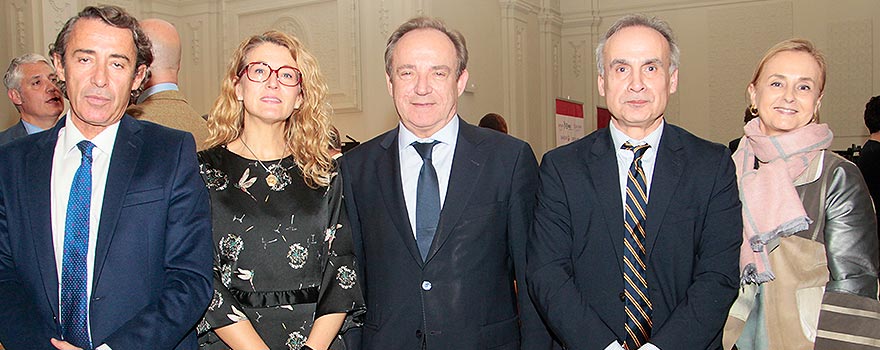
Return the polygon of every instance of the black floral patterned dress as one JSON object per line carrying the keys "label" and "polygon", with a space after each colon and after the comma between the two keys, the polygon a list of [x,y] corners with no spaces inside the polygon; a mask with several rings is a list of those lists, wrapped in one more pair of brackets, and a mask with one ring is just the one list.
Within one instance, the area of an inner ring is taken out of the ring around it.
{"label": "black floral patterned dress", "polygon": [[[260,163],[232,153],[222,145],[199,152],[200,170],[211,195],[215,255],[214,260],[214,296],[204,318],[198,328],[201,349],[228,349],[212,330],[246,319],[250,321],[258,333],[271,349],[300,349],[308,337],[314,319],[326,314],[343,312],[349,314],[340,334],[353,325],[354,318],[363,313],[364,305],[352,251],[351,235],[342,199],[342,179],[336,174],[328,187],[312,189],[307,186],[292,157]],[[330,349],[345,349],[341,337],[337,336]],[[263,165],[275,176],[270,176]]]}

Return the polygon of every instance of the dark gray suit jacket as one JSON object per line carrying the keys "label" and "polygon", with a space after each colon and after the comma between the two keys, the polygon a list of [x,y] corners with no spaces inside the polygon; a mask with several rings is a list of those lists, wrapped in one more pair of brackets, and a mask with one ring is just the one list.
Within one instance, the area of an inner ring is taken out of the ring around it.
{"label": "dark gray suit jacket", "polygon": [[[666,123],[659,145],[646,212],[646,258],[649,293],[653,306],[653,329],[650,342],[662,349],[720,349],[722,328],[730,306],[736,297],[739,279],[739,253],[742,240],[742,221],[733,162],[726,147],[700,139],[681,128]],[[609,129],[605,128],[594,132],[582,139],[548,152],[543,159],[540,170],[540,186],[533,235],[529,238],[528,261],[528,281],[533,300],[553,331],[568,349],[603,349],[613,341],[624,340],[623,262],[624,223],[616,156]]]}
{"label": "dark gray suit jacket", "polygon": [[[446,197],[437,231],[426,262],[422,262],[407,214],[400,177],[397,129],[392,130],[347,152],[341,159],[346,201],[358,258],[361,263],[367,309],[362,344],[364,349],[427,349],[434,350],[463,349],[549,349],[552,341],[527,294],[525,286],[525,252],[527,233],[532,222],[537,182],[537,164],[532,150],[526,143],[495,131],[470,125],[461,120]],[[519,293],[514,288],[515,279],[518,283]]]}

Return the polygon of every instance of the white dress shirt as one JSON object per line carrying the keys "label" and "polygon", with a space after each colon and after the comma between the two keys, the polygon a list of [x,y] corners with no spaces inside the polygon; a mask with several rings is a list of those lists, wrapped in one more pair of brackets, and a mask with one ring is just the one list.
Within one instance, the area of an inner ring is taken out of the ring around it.
{"label": "white dress shirt", "polygon": [[441,211],[445,200],[459,128],[459,119],[457,114],[450,122],[434,134],[427,138],[419,138],[400,123],[398,135],[398,145],[401,181],[409,219],[414,237],[416,233],[416,205],[418,176],[423,162],[422,158],[411,144],[416,141],[429,143],[436,140],[440,142],[433,147],[432,162],[438,177]]}
{"label": "white dress shirt", "polygon": [[[76,144],[86,139],[70,120],[70,112],[65,120],[65,126],[60,129],[54,151],[51,179],[51,222],[55,259],[58,277],[59,299],[61,294],[61,274],[62,270],[66,215],[70,192],[74,176],[81,163],[82,154]],[[119,125],[119,121],[109,126],[91,140],[95,146],[92,153],[92,188],[89,219],[89,237],[87,257],[87,300],[91,300],[91,294],[96,245],[101,212],[113,146],[114,146]]]}
{"label": "white dress shirt", "polygon": [[[651,145],[642,157],[641,164],[645,175],[646,189],[648,197],[648,202],[650,202],[650,190],[660,141],[665,124],[662,120],[660,126],[641,140],[632,139],[614,126],[614,123],[609,123],[609,127],[616,154],[618,169],[619,183],[622,203],[625,211],[626,195],[626,190],[629,168],[634,158],[634,152],[630,150],[622,149],[622,146],[627,142],[634,146],[642,145],[646,143]],[[624,349],[618,341],[614,341],[605,348],[605,350],[622,350]],[[645,343],[638,350],[659,350],[656,346],[650,343]]]}
{"label": "white dress shirt", "polygon": [[629,168],[634,158],[634,152],[630,150],[620,148],[627,142],[634,146],[642,145],[646,143],[650,145],[642,157],[641,164],[646,177],[646,189],[649,203],[650,199],[650,192],[656,158],[661,136],[666,122],[662,121],[658,128],[641,140],[632,139],[614,126],[614,123],[609,123],[609,127],[617,159],[619,183],[622,203],[625,205],[626,201],[626,190]]}

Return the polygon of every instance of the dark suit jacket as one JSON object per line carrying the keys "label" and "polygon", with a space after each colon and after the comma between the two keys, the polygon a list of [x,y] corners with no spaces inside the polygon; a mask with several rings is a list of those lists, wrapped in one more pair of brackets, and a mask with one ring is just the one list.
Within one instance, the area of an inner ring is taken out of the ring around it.
{"label": "dark suit jacket", "polygon": [[20,120],[19,122],[8,128],[0,133],[0,145],[8,143],[15,139],[28,135],[27,131],[23,123]]}
{"label": "dark suit jacket", "polygon": [[[547,349],[551,341],[526,292],[524,274],[526,238],[531,222],[537,182],[537,165],[533,152],[528,144],[509,136],[461,122],[446,197],[435,237],[426,262],[422,262],[407,214],[400,177],[397,128],[355,148],[341,157],[347,207],[351,219],[357,254],[362,266],[367,310],[362,342],[364,349],[419,349],[424,339],[427,349]],[[519,280],[521,293],[517,295],[514,288],[514,279]]]}
{"label": "dark suit jacket", "polygon": [[[98,232],[89,316],[92,340],[95,347],[105,342],[114,349],[197,349],[194,328],[208,305],[212,294],[212,254],[210,210],[207,191],[199,175],[193,138],[187,134],[126,116],[121,120],[110,163]],[[53,157],[58,131],[66,123],[60,122],[49,132],[34,134],[6,145],[0,155],[0,214],[0,320],[0,342],[9,349],[51,349],[50,337],[60,339],[58,281],[52,237],[50,207],[50,181]]]}
{"label": "dark suit jacket", "polygon": [[[653,306],[653,332],[649,341],[663,350],[721,349],[721,331],[729,308],[737,295],[742,222],[734,169],[730,153],[724,146],[700,139],[680,128],[666,123],[660,142],[653,175],[646,215],[646,258],[649,293]],[[615,152],[610,131],[606,128],[594,132],[582,139],[548,152],[543,159],[540,170],[540,186],[533,235],[529,238],[528,261],[528,281],[533,300],[553,331],[568,349],[603,349],[613,341],[625,339],[622,264],[624,234],[623,213]]]}

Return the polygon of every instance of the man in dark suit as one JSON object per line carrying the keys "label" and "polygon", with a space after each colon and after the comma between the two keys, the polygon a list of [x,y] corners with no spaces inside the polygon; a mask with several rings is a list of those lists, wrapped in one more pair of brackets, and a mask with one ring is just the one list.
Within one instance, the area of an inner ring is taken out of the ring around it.
{"label": "man in dark suit", "polygon": [[189,132],[195,137],[198,151],[204,147],[204,142],[209,135],[206,123],[187,101],[179,90],[178,79],[181,57],[181,47],[179,34],[173,25],[165,20],[157,19],[144,19],[140,23],[145,34],[150,38],[154,60],[150,67],[150,76],[144,84],[145,91],[137,98],[137,104],[129,107],[127,113],[140,120],[148,120],[172,128]]}
{"label": "man in dark suit", "polygon": [[536,218],[528,250],[528,281],[532,298],[565,349],[721,349],[721,329],[737,292],[739,277],[738,262],[742,223],[733,165],[726,147],[708,142],[664,121],[667,98],[677,89],[679,53],[670,29],[664,21],[640,16],[626,16],[615,23],[601,39],[596,52],[599,68],[598,87],[613,117],[609,126],[568,145],[549,151],[542,161]]}
{"label": "man in dark suit", "polygon": [[[457,101],[467,83],[467,50],[462,35],[435,19],[421,17],[405,22],[390,36],[385,55],[387,86],[393,98],[400,120],[398,127],[348,152],[341,158],[347,205],[358,256],[361,262],[368,310],[363,331],[363,349],[547,349],[553,344],[526,293],[524,275],[526,236],[531,223],[537,180],[537,160],[528,144],[509,136],[468,124],[457,115]],[[513,281],[520,282],[518,294]]]}
{"label": "man in dark suit", "polygon": [[17,138],[42,131],[52,127],[58,119],[63,110],[64,104],[60,93],[54,83],[56,74],[53,66],[45,57],[34,53],[28,53],[13,59],[5,73],[3,81],[7,91],[7,96],[15,106],[20,118],[19,122],[0,133],[0,146]]}
{"label": "man in dark suit", "polygon": [[210,211],[207,192],[199,176],[193,138],[189,134],[123,115],[132,91],[138,88],[152,59],[149,44],[134,19],[117,6],[87,7],[64,25],[52,48],[53,60],[63,82],[59,86],[70,102],[70,111],[52,130],[11,142],[0,153],[0,250],[0,340],[8,349],[196,349],[194,328],[210,301],[212,256]]}

